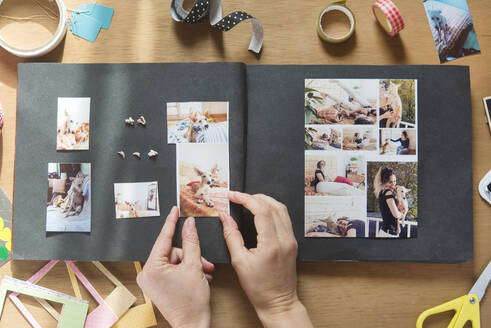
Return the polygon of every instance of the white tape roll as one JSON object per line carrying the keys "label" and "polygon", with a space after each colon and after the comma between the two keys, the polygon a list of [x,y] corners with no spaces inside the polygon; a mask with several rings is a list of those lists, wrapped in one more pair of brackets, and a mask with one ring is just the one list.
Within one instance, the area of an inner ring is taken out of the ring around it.
{"label": "white tape roll", "polygon": [[[53,37],[44,45],[38,48],[25,50],[26,49],[19,49],[15,47],[10,45],[0,36],[0,46],[9,52],[16,56],[25,58],[29,58],[38,57],[46,54],[53,50],[63,39],[66,34],[67,30],[68,17],[65,4],[62,0],[55,0],[59,11],[59,21],[58,26]],[[3,0],[0,3],[0,13],[1,11],[1,3]]]}

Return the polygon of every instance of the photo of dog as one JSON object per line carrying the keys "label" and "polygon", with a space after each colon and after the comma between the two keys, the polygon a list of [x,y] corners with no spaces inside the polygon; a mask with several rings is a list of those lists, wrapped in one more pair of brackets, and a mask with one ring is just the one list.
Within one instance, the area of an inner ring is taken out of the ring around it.
{"label": "photo of dog", "polygon": [[416,129],[380,129],[379,146],[380,151],[380,155],[393,155],[397,156],[408,155],[413,155],[413,156],[417,154],[417,133]]}
{"label": "photo of dog", "polygon": [[89,150],[90,122],[90,98],[63,98],[58,98],[57,121],[57,150]]}
{"label": "photo of dog", "polygon": [[46,231],[59,231],[90,232],[91,213],[90,209],[91,169],[90,163],[70,164],[72,163],[48,163],[48,170],[47,216]]}
{"label": "photo of dog", "polygon": [[374,79],[305,79],[305,124],[339,124],[372,125],[376,124],[377,110],[377,89],[378,80]]}
{"label": "photo of dog", "polygon": [[229,204],[227,194],[229,187],[229,167],[228,144],[196,144],[177,144],[177,182],[178,204],[181,217],[191,216],[196,217],[217,217],[220,210],[229,213]]}
{"label": "photo of dog", "polygon": [[394,195],[397,205],[398,209],[402,214],[402,218],[400,222],[401,222],[403,228],[405,225],[405,218],[407,214],[409,207],[406,195],[411,190],[401,185],[397,185],[395,188],[395,195]]}
{"label": "photo of dog", "polygon": [[379,128],[416,128],[416,80],[380,80],[379,87]]}
{"label": "photo of dog", "polygon": [[160,215],[158,193],[158,181],[152,181],[150,182],[118,183],[114,183],[115,215],[117,219],[130,218],[159,217]]}
{"label": "photo of dog", "polygon": [[169,144],[180,143],[228,143],[228,102],[174,102],[172,103],[167,103],[167,141]]}

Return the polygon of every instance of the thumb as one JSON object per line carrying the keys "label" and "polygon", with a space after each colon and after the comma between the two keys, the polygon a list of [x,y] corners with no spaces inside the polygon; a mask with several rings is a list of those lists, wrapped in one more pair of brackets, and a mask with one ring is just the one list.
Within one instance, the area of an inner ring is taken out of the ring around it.
{"label": "thumb", "polygon": [[201,254],[198,236],[195,223],[195,219],[192,217],[188,217],[183,225],[182,234],[183,263],[197,263],[201,264]]}

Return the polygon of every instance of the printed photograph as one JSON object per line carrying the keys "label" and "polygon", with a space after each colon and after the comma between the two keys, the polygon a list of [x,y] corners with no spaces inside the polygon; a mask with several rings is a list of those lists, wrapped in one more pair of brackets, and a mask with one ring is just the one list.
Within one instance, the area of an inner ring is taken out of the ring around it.
{"label": "printed photograph", "polygon": [[228,102],[174,102],[172,103],[167,103],[167,139],[169,144],[186,143],[228,143]]}
{"label": "printed photograph", "polygon": [[305,202],[305,237],[341,237],[364,238],[368,237],[368,227],[367,220],[363,212],[364,202],[363,197],[332,197],[312,198],[306,197]]}
{"label": "printed photograph", "polygon": [[380,129],[379,148],[381,155],[416,155],[416,129]]}
{"label": "printed photograph", "polygon": [[416,128],[416,80],[406,80],[380,80],[379,101],[379,128]]}
{"label": "printed photograph", "polygon": [[480,48],[469,10],[468,5],[466,0],[423,0],[423,2],[437,52],[441,63],[453,60],[457,58],[480,53]]}
{"label": "printed photograph", "polygon": [[357,150],[372,151],[377,150],[377,139],[376,128],[372,127],[344,127],[343,130],[343,150]]}
{"label": "printed photograph", "polygon": [[229,163],[228,144],[177,144],[177,178],[178,206],[180,210],[180,217],[218,217],[219,210],[229,213],[229,203],[227,195],[229,188]]}
{"label": "printed photograph", "polygon": [[119,183],[114,183],[115,212],[117,219],[124,218],[134,218],[153,217],[160,216],[158,193],[158,181],[153,181],[151,182]]}
{"label": "printed photograph", "polygon": [[91,232],[91,200],[90,196],[91,184],[91,163],[80,163],[76,164],[70,163],[48,163],[48,180],[47,203],[47,209],[46,232]]}
{"label": "printed photograph", "polygon": [[369,231],[370,237],[394,238],[412,238],[417,236],[418,200],[418,182],[417,175],[418,167],[416,162],[367,162],[367,168],[368,174],[367,181],[368,185],[367,196],[367,215],[370,226]]}
{"label": "printed photograph", "polygon": [[90,120],[90,98],[66,98],[58,97],[57,120],[57,150],[89,150]]}
{"label": "printed photograph", "polygon": [[377,108],[378,79],[305,79],[305,124],[341,124],[372,125],[376,124]]}
{"label": "printed photograph", "polygon": [[340,150],[342,145],[342,128],[330,125],[305,125],[305,150]]}
{"label": "printed photograph", "polygon": [[343,156],[326,153],[320,154],[309,154],[305,154],[305,169],[304,192],[305,196],[365,196],[366,182],[366,163],[363,156],[342,155]]}

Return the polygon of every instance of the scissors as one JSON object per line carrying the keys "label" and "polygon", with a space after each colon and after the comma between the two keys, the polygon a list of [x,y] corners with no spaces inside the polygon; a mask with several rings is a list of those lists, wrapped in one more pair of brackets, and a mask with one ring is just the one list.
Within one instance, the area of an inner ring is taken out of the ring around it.
{"label": "scissors", "polygon": [[427,310],[420,314],[417,320],[416,327],[418,328],[422,328],[424,320],[431,315],[453,310],[455,313],[450,323],[447,328],[462,328],[469,321],[471,322],[473,328],[480,328],[480,318],[479,303],[482,299],[491,280],[491,260],[471,289],[468,294]]}

